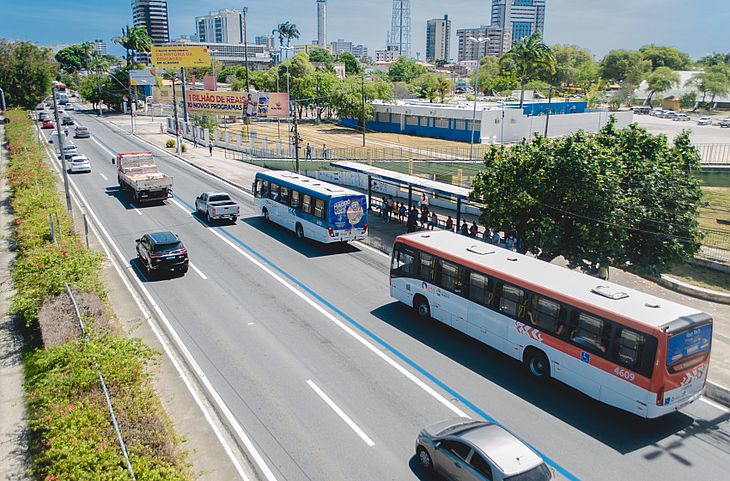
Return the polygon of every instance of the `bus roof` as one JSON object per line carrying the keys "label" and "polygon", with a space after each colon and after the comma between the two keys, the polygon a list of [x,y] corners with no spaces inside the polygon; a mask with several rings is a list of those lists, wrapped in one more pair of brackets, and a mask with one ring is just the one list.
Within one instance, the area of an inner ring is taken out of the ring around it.
{"label": "bus roof", "polygon": [[519,254],[478,240],[446,231],[422,232],[400,236],[397,240],[417,248],[425,248],[446,259],[465,264],[471,268],[503,274],[506,281],[516,282],[530,290],[582,308],[586,305],[593,307],[596,314],[612,313],[625,319],[632,320],[652,328],[663,328],[671,332],[701,321],[710,320],[709,316],[696,309],[600,279],[528,256]]}
{"label": "bus roof", "polygon": [[308,193],[323,195],[329,197],[354,196],[363,196],[363,193],[334,184],[287,171],[271,171],[267,172],[257,172],[256,177],[260,176],[270,180],[283,182],[293,187],[297,187]]}

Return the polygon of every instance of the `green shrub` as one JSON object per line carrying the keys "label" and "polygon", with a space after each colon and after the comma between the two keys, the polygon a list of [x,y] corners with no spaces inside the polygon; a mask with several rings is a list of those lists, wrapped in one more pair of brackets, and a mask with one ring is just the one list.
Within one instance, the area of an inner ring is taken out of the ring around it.
{"label": "green shrub", "polygon": [[181,152],[185,153],[186,151],[187,153],[187,145],[183,143],[181,146]]}
{"label": "green shrub", "polygon": [[176,146],[176,141],[172,139],[168,139],[166,142],[166,148],[175,148]]}

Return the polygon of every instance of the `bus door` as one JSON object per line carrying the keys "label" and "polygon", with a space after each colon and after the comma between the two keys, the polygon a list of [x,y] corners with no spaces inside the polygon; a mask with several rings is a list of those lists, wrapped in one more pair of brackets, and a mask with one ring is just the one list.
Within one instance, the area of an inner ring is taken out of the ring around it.
{"label": "bus door", "polygon": [[454,263],[440,259],[437,262],[438,284],[441,289],[437,289],[437,296],[439,299],[437,311],[437,318],[441,319],[456,329],[466,333],[468,329],[466,324],[468,309],[468,304],[463,298],[463,289],[462,268]]}

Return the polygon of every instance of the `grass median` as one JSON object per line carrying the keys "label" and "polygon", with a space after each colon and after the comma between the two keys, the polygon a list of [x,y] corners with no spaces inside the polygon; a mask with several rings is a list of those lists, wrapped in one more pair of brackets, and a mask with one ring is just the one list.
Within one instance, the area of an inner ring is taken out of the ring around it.
{"label": "grass median", "polygon": [[[30,434],[31,468],[34,478],[46,480],[107,480],[128,479],[126,464],[115,433],[97,374],[97,367],[104,376],[137,480],[187,480],[193,478],[181,443],[152,386],[152,375],[149,369],[159,355],[138,339],[128,338],[115,326],[100,273],[103,259],[100,254],[84,247],[65,208],[54,173],[48,165],[44,146],[38,142],[34,125],[26,111],[14,110],[6,113],[10,121],[5,130],[10,157],[6,175],[11,191],[11,205],[15,219],[14,234],[17,256],[12,275],[16,293],[11,310],[25,321],[27,328],[25,363],[25,382]],[[62,307],[69,304],[64,283],[69,283],[80,300],[84,320],[90,334],[88,340],[81,339],[74,310]]]}

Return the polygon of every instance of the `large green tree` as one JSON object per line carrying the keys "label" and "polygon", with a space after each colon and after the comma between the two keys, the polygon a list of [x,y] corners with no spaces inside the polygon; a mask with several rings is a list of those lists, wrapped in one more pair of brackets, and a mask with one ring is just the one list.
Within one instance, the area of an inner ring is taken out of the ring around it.
{"label": "large green tree", "polygon": [[[374,115],[373,100],[379,100],[388,102],[393,100],[393,89],[391,83],[379,79],[372,81],[366,79],[363,89],[362,79],[355,76],[350,76],[343,80],[334,88],[330,97],[332,106],[341,118],[347,117],[360,120],[360,125],[362,128],[362,123],[361,119],[364,118],[365,122],[372,119]],[[363,101],[362,103],[363,91],[365,98],[365,109],[363,117]]]}
{"label": "large green tree", "polygon": [[550,48],[543,41],[540,32],[535,32],[534,34],[519,41],[513,45],[511,50],[504,54],[500,59],[500,63],[511,62],[514,64],[516,74],[520,79],[521,94],[520,95],[520,108],[524,103],[524,93],[526,84],[542,72],[546,71],[552,76],[555,72],[555,58]]}
{"label": "large green tree", "polygon": [[656,69],[660,67],[667,67],[673,70],[686,70],[691,66],[692,60],[688,54],[674,47],[664,46],[659,46],[652,44],[644,46],[639,49],[645,59],[652,63],[652,69]]}
{"label": "large green tree", "polygon": [[152,40],[147,31],[144,27],[130,27],[127,25],[122,31],[121,35],[113,38],[113,41],[123,47],[126,51],[127,61],[129,65],[134,64],[136,54],[142,52],[146,53],[151,52],[152,46]]}
{"label": "large green tree", "polygon": [[89,69],[89,65],[94,48],[92,43],[87,42],[85,43],[71,45],[60,50],[56,53],[55,58],[63,70],[72,74]]}
{"label": "large green tree", "polygon": [[596,135],[581,131],[558,139],[537,138],[534,142],[519,144],[513,147],[493,146],[486,155],[485,168],[473,181],[473,198],[484,203],[480,221],[488,227],[506,231],[515,231],[523,240],[523,249],[548,260],[563,255],[572,266],[594,270],[609,266],[629,267],[637,271],[655,273],[691,258],[699,250],[701,237],[697,219],[702,197],[699,183],[692,175],[692,170],[699,167],[700,155],[690,142],[688,132],[681,133],[670,146],[665,136],[651,134],[635,124],[619,130],[612,121]]}
{"label": "large green tree", "polygon": [[556,71],[555,80],[558,86],[579,86],[586,89],[593,83],[598,82],[599,72],[599,64],[594,60],[590,51],[574,45],[555,45],[551,47],[556,61]]}
{"label": "large green tree", "polygon": [[413,83],[421,76],[427,72],[427,69],[413,60],[401,56],[397,61],[391,64],[387,73],[387,78],[392,82],[396,82],[401,81],[409,83]]}
{"label": "large green tree", "polygon": [[359,75],[363,73],[363,68],[361,62],[352,54],[348,52],[344,52],[340,54],[334,59],[338,62],[341,62],[345,64],[346,75]]}
{"label": "large green tree", "polygon": [[646,102],[651,106],[652,99],[655,94],[660,94],[679,84],[680,80],[680,77],[678,73],[670,68],[662,65],[652,72],[646,79],[648,85],[649,95]]}
{"label": "large green tree", "polygon": [[651,71],[651,61],[645,59],[642,53],[638,51],[628,50],[615,50],[608,53],[601,62],[600,73],[603,78],[610,81],[625,83],[634,86],[638,86],[647,73]]}
{"label": "large green tree", "polygon": [[49,49],[40,47],[32,43],[23,41],[10,42],[0,38],[0,85],[3,89],[8,107],[17,106],[31,108],[50,94],[51,85],[58,72],[58,65],[52,58],[52,53]]}
{"label": "large green tree", "polygon": [[688,86],[693,86],[702,94],[702,98],[698,105],[706,103],[707,95],[711,95],[710,104],[714,104],[716,96],[721,95],[725,95],[730,92],[730,65],[719,64],[707,67],[702,71],[692,75],[685,85]]}
{"label": "large green tree", "polygon": [[313,62],[332,63],[335,59],[333,55],[332,55],[326,50],[322,48],[313,48],[308,53],[310,61]]}

